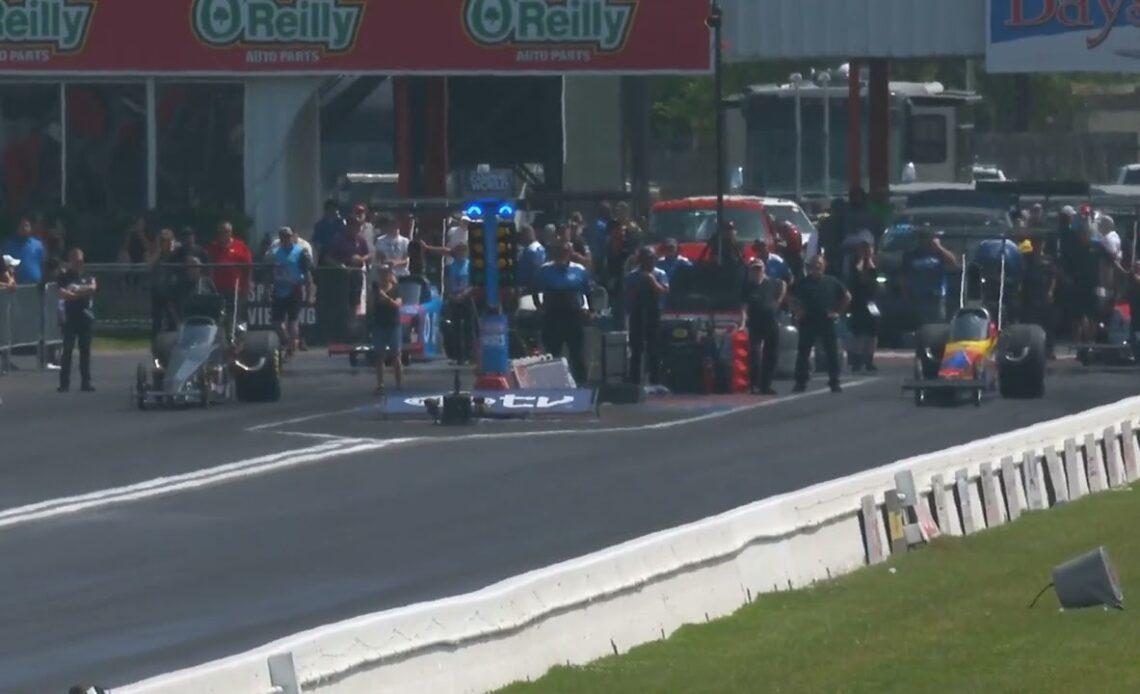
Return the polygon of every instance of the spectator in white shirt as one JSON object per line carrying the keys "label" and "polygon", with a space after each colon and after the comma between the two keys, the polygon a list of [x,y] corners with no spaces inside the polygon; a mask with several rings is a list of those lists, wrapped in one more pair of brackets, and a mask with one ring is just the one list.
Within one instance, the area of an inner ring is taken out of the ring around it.
{"label": "spectator in white shirt", "polygon": [[381,216],[378,225],[382,235],[377,237],[375,247],[376,253],[384,263],[390,265],[396,277],[405,277],[410,275],[409,246],[409,240],[399,234],[399,223],[393,216],[386,214]]}

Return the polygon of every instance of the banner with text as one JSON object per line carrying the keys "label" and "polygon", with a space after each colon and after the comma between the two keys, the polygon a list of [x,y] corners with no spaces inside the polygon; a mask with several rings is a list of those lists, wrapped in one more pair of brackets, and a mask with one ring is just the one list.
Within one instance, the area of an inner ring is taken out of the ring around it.
{"label": "banner with text", "polygon": [[990,72],[1034,73],[1039,72],[1140,72],[1140,0],[989,0],[986,69]]}
{"label": "banner with text", "polygon": [[279,74],[334,73],[413,74],[613,72],[617,73],[694,72],[710,70],[710,33],[705,24],[709,0],[0,0],[0,70],[7,72],[134,74]]}

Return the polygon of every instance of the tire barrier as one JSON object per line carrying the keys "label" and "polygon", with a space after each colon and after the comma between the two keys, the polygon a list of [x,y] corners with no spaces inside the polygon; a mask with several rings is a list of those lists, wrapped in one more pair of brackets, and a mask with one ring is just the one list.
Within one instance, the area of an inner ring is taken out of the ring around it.
{"label": "tire barrier", "polygon": [[878,562],[939,534],[966,535],[1016,520],[1023,513],[1067,502],[1070,488],[1090,489],[1089,477],[1103,478],[1109,490],[1140,480],[1136,432],[1140,397],[915,458],[771,498],[698,522],[646,536],[603,551],[519,576],[470,594],[364,616],[292,636],[247,653],[115,690],[124,694],[187,694],[208,691],[249,694],[299,687],[304,692],[478,692],[541,675],[556,664],[581,664],[667,636],[681,626],[727,615],[765,593],[804,587]]}

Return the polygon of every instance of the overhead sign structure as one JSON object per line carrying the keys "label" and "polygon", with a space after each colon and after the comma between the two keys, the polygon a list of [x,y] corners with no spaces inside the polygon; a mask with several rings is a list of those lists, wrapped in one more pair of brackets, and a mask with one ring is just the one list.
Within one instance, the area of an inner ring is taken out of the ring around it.
{"label": "overhead sign structure", "polygon": [[146,74],[362,74],[450,74],[703,72],[711,68],[709,33],[705,23],[709,0],[0,0],[0,70],[9,73]]}
{"label": "overhead sign structure", "polygon": [[1037,72],[1140,72],[1140,3],[1135,0],[989,0],[988,15],[986,68],[988,72],[1032,73]]}

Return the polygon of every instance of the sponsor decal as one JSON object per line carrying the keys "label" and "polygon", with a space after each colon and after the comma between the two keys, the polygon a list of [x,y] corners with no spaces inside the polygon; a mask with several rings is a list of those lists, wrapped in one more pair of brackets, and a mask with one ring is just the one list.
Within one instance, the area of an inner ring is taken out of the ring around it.
{"label": "sponsor decal", "polygon": [[363,0],[194,0],[191,11],[192,26],[196,35],[202,42],[215,47],[227,47],[243,45],[318,45],[330,53],[343,53],[351,51],[354,46],[363,21],[365,5]]}
{"label": "sponsor decal", "polygon": [[1004,26],[1014,29],[1037,29],[1036,34],[1051,28],[1067,31],[1072,30],[1088,30],[1086,44],[1089,49],[1095,49],[1105,42],[1117,26],[1123,24],[1140,27],[1140,0],[992,0],[1008,5]]}
{"label": "sponsor decal", "polygon": [[478,44],[490,47],[508,46],[515,47],[561,45],[589,46],[601,53],[614,53],[622,50],[631,32],[637,11],[639,0],[465,0],[463,16],[466,33]]}
{"label": "sponsor decal", "polygon": [[[496,407],[508,410],[546,410],[562,408],[574,405],[578,399],[572,394],[560,395],[530,395],[504,394],[494,396],[482,395],[484,405],[488,407]],[[424,408],[428,400],[440,400],[447,395],[442,393],[435,395],[420,396],[403,399],[405,405],[415,408]]]}
{"label": "sponsor decal", "polygon": [[74,53],[83,47],[90,27],[95,5],[88,0],[0,0],[0,44],[49,46],[59,53]]}

